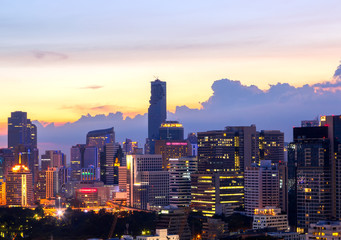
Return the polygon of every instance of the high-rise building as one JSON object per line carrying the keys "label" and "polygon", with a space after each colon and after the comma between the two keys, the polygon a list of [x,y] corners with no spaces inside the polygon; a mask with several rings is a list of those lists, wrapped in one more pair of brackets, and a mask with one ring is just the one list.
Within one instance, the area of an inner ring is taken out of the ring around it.
{"label": "high-rise building", "polygon": [[19,164],[15,165],[9,172],[6,178],[6,204],[9,206],[19,206],[24,207],[32,205],[34,200],[33,191],[33,186],[32,175],[28,167],[22,164],[21,163],[21,157],[19,157]]}
{"label": "high-rise building", "polygon": [[[72,146],[71,151],[71,168],[72,170],[71,175],[71,179],[74,181],[81,181],[81,169],[86,168],[95,168],[96,171],[98,171],[99,164],[98,157],[98,151],[97,147],[93,146],[88,146],[84,144],[77,144],[76,146]],[[99,175],[97,172],[97,176]]]}
{"label": "high-rise building", "polygon": [[133,141],[130,139],[126,139],[125,143],[124,141],[123,144],[123,150],[124,154],[134,154],[136,149],[138,148],[138,143]]}
{"label": "high-rise building", "polygon": [[174,234],[179,235],[180,239],[181,240],[190,240],[191,238],[191,232],[188,223],[187,219],[188,217],[186,210],[178,208],[173,205],[168,205],[170,206],[163,207],[160,214],[159,213],[156,225],[156,229],[168,229],[168,233],[170,234]]}
{"label": "high-rise building", "polygon": [[14,154],[12,150],[10,149],[2,148],[4,149],[0,149],[0,178],[2,178],[7,175],[9,171],[12,167],[13,166],[15,161],[14,160]]}
{"label": "high-rise building", "polygon": [[279,173],[277,164],[272,165],[272,160],[261,160],[260,165],[261,166],[247,167],[244,174],[244,178],[245,194],[244,203],[246,214],[249,216],[253,216],[255,209],[264,208],[268,206],[274,207],[278,208],[280,204],[280,200],[279,191],[280,190],[279,183]]}
{"label": "high-rise building", "polygon": [[284,161],[284,133],[277,130],[261,130],[259,134],[259,160],[271,160],[273,164],[274,163],[283,163]]}
{"label": "high-rise building", "polygon": [[86,145],[89,146],[94,146],[98,148],[98,154],[99,154],[104,150],[104,146],[109,143],[115,143],[115,134],[113,126],[112,128],[96,130],[88,132],[86,138]]}
{"label": "high-rise building", "polygon": [[27,113],[25,112],[17,111],[11,113],[11,117],[8,118],[8,148],[12,149],[18,145],[23,144],[21,145],[26,145],[30,146],[31,149],[36,148],[37,148],[37,130],[36,125],[32,124],[31,120],[27,118]]}
{"label": "high-rise building", "polygon": [[147,154],[149,155],[127,155],[127,201],[129,205],[145,209],[151,206],[165,206],[169,204],[169,173],[166,171],[162,171],[162,159],[161,155]]}
{"label": "high-rise building", "polygon": [[182,125],[182,124],[177,121],[164,121],[159,128],[159,139],[162,140],[184,140],[184,129]]}
{"label": "high-rise building", "polygon": [[151,82],[151,95],[149,103],[150,103],[148,110],[148,146],[148,153],[154,154],[154,140],[159,139],[159,129],[162,123],[166,121],[167,116],[166,101],[166,82],[161,81],[157,79]]}
{"label": "high-rise building", "polygon": [[162,166],[164,170],[168,170],[170,166],[169,165],[169,159],[172,158],[179,158],[189,156],[191,156],[192,151],[191,150],[191,144],[186,140],[156,140],[155,143],[155,154],[159,154],[163,156],[162,157],[163,161]]}
{"label": "high-rise building", "polygon": [[330,157],[332,152],[330,143],[329,126],[323,126],[319,127],[300,127],[294,128],[294,140],[290,145],[288,150],[289,186],[289,194],[290,198],[289,211],[289,218],[291,225],[296,225],[299,229],[307,231],[311,223],[315,223],[320,220],[329,219],[332,215],[332,190],[331,161]]}
{"label": "high-rise building", "polygon": [[32,174],[34,183],[37,179],[37,173],[39,170],[39,155],[37,147],[37,127],[33,124],[32,124],[31,120],[27,118],[27,112],[16,111],[11,113],[11,117],[8,118],[8,148],[14,150],[15,162],[17,165],[19,158],[19,154],[22,154],[22,163],[27,166],[30,170]]}
{"label": "high-rise building", "polygon": [[0,206],[6,205],[6,183],[5,179],[0,179]]}
{"label": "high-rise building", "polygon": [[37,183],[35,185],[34,197],[36,201],[40,201],[42,199],[46,199],[46,170],[42,170],[38,172],[38,176]]}
{"label": "high-rise building", "polygon": [[58,169],[56,168],[49,168],[46,172],[46,199],[51,199],[55,198],[58,192],[59,188],[58,183],[59,183],[58,178]]}
{"label": "high-rise building", "polygon": [[197,157],[182,157],[180,158],[173,158],[169,159],[169,166],[170,164],[169,173],[169,192],[170,198],[169,203],[178,207],[188,207],[191,202],[191,174],[197,171]]}
{"label": "high-rise building", "polygon": [[104,145],[103,150],[101,153],[100,162],[100,180],[106,185],[111,185],[118,184],[117,172],[116,175],[116,179],[115,176],[115,168],[118,172],[118,166],[115,166],[115,156],[119,148],[119,144],[109,143],[108,143]]}
{"label": "high-rise building", "polygon": [[64,166],[59,169],[58,178],[58,184],[59,188],[58,192],[62,195],[64,195],[64,196],[69,194],[68,191],[67,184],[70,182],[71,178],[71,174],[70,176],[71,169]]}
{"label": "high-rise building", "polygon": [[256,127],[254,124],[249,127],[227,127],[223,130],[203,132],[198,132],[198,167],[199,171],[235,171],[244,172],[245,167],[251,166],[251,163],[258,163],[258,145]]}
{"label": "high-rise building", "polygon": [[19,155],[21,159],[21,163],[29,168],[32,174],[33,179],[33,183],[37,183],[37,174],[39,170],[39,152],[37,148],[32,148],[31,146],[27,145],[20,144],[16,146],[15,146],[13,152],[14,150],[14,160],[16,164],[19,162]]}
{"label": "high-rise building", "polygon": [[232,214],[234,209],[243,206],[244,191],[243,180],[243,175],[233,171],[221,171],[219,172],[208,171],[204,172],[199,172],[191,174],[191,186],[192,190],[191,193],[192,199],[191,203],[194,211],[195,212],[201,211],[204,216],[212,217],[215,214],[228,216]]}
{"label": "high-rise building", "polygon": [[332,218],[336,219],[341,220],[341,115],[334,115],[330,116],[321,116],[320,123],[321,121],[321,126],[328,127],[328,135],[330,142],[330,157],[329,166],[331,170],[331,180],[332,208],[331,210]]}
{"label": "high-rise building", "polygon": [[198,152],[198,139],[196,133],[189,133],[187,139],[190,143],[192,147],[192,152],[191,156],[197,156]]}
{"label": "high-rise building", "polygon": [[41,170],[46,170],[49,168],[59,168],[66,165],[66,155],[59,150],[47,150],[46,149],[45,154],[41,155]]}

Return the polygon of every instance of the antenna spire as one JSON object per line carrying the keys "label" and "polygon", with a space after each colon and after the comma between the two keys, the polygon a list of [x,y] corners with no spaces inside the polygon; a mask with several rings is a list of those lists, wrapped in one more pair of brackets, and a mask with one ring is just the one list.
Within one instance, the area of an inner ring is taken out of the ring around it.
{"label": "antenna spire", "polygon": [[21,165],[21,159],[22,153],[19,153],[19,165]]}

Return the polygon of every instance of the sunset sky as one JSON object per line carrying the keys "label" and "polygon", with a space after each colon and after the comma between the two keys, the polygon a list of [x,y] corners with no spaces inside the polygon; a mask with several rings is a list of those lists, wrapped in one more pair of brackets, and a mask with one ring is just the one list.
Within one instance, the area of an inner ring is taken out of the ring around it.
{"label": "sunset sky", "polygon": [[55,122],[59,124],[75,121],[85,114],[106,114],[119,111],[125,116],[133,116],[146,113],[150,94],[150,82],[157,77],[167,82],[167,98],[168,110],[174,111],[176,106],[186,105],[191,108],[201,108],[200,103],[208,100],[213,92],[211,88],[214,81],[224,78],[239,80],[244,86],[254,85],[263,90],[279,82],[298,87],[308,84],[310,85],[330,80],[341,59],[341,1],[203,1],[199,0],[179,1],[157,1],[61,0],[55,1],[37,0],[17,1],[19,0],[1,1],[0,14],[0,64],[1,98],[0,134],[7,134],[7,118],[13,110],[27,111],[30,118],[44,123]]}

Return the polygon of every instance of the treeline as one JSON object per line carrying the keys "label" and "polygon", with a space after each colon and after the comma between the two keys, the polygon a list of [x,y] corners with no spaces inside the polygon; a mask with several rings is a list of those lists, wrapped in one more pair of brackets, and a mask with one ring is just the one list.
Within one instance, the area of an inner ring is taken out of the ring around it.
{"label": "treeline", "polygon": [[[56,240],[61,239],[68,239],[107,238],[114,221],[115,215],[107,212],[103,209],[96,214],[92,211],[88,212],[84,212],[77,210],[67,209],[59,219],[54,217],[44,215],[44,211],[40,208],[34,210],[19,208],[0,208],[0,231],[1,235],[0,239],[25,239],[52,239]],[[117,221],[113,237],[119,237],[125,234],[129,234],[134,236],[139,235],[145,230],[154,231],[157,215],[153,213],[139,212],[120,212],[117,216]]]}

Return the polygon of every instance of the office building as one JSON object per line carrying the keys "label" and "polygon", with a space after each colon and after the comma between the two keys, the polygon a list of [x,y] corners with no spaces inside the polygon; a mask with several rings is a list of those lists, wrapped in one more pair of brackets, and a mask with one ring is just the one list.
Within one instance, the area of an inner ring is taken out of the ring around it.
{"label": "office building", "polygon": [[134,154],[136,153],[136,149],[138,149],[138,143],[133,141],[130,139],[126,139],[125,143],[124,141],[123,144],[123,153],[126,154]]}
{"label": "office building", "polygon": [[124,192],[128,191],[127,190],[127,167],[125,166],[119,166],[118,169],[118,181],[119,191]]}
{"label": "office building", "polygon": [[156,225],[156,229],[168,229],[168,233],[171,234],[179,235],[180,240],[191,240],[191,232],[188,223],[187,219],[188,217],[188,210],[180,208],[178,208],[173,205],[168,205],[170,206],[163,207],[158,216]]}
{"label": "office building", "polygon": [[191,186],[192,190],[191,193],[192,199],[191,203],[194,211],[195,212],[201,211],[204,216],[212,217],[215,214],[228,216],[232,214],[234,209],[243,206],[244,201],[244,196],[243,175],[237,172],[232,172],[224,171],[216,172],[208,171],[206,172],[199,172],[191,174]]}
{"label": "office building", "polygon": [[[118,179],[117,174],[118,170],[118,166],[115,166],[115,156],[119,148],[119,145],[114,143],[108,143],[104,145],[103,150],[101,153],[100,162],[100,181],[104,182],[105,185],[111,185],[118,184]],[[115,167],[116,169],[116,178],[115,175]]]}
{"label": "office building", "polygon": [[33,204],[34,197],[33,192],[33,182],[32,175],[28,167],[22,164],[21,163],[21,158],[19,155],[19,164],[15,165],[9,172],[6,178],[6,202],[7,206],[27,207]]}
{"label": "office building", "polygon": [[97,168],[91,167],[89,168],[82,168],[81,171],[81,182],[88,182],[99,181],[99,178]]}
{"label": "office building", "polygon": [[112,128],[96,130],[88,132],[86,138],[86,145],[89,146],[93,146],[98,148],[98,154],[99,154],[104,150],[104,146],[107,144],[110,144],[115,143],[115,134],[113,126]]}
{"label": "office building", "polygon": [[329,165],[331,176],[331,195],[332,199],[331,214],[333,219],[341,220],[341,115],[334,115],[330,116],[321,116],[320,120],[321,126],[328,127],[328,135],[330,143],[330,158]]}
{"label": "office building", "polygon": [[7,175],[10,169],[11,169],[15,162],[14,159],[14,155],[12,150],[10,149],[2,148],[4,149],[0,149],[0,177],[2,178]]}
{"label": "office building", "polygon": [[247,216],[253,216],[255,209],[264,208],[267,206],[277,207],[278,208],[280,204],[279,197],[279,189],[280,191],[279,182],[279,173],[278,169],[277,164],[272,165],[272,161],[268,160],[261,160],[260,166],[251,167],[247,167],[244,175],[245,197],[244,199],[245,209]]}
{"label": "office building", "polygon": [[38,172],[38,177],[36,185],[35,183],[34,197],[35,201],[36,201],[40,202],[42,199],[46,199],[46,170],[43,170]]}
{"label": "office building", "polygon": [[179,158],[184,157],[191,156],[191,144],[186,140],[156,140],[155,143],[155,154],[159,154],[162,155],[162,160],[163,158],[162,164],[162,168],[165,170],[169,170],[169,159],[172,158]]}
{"label": "office building", "polygon": [[259,133],[259,160],[270,160],[274,163],[283,163],[284,161],[284,133],[277,130],[261,130]]}
{"label": "office building", "polygon": [[316,223],[314,223],[310,224],[308,231],[306,235],[306,240],[316,240],[320,239],[327,240],[337,240],[341,239],[341,222],[339,221],[329,221],[323,220]]}
{"label": "office building", "polygon": [[[76,146],[72,146],[71,151],[71,168],[72,170],[71,175],[71,179],[74,181],[81,181],[81,169],[86,168],[94,168],[98,171],[99,162],[98,159],[98,151],[97,147],[93,146],[88,146],[84,144],[77,144]],[[97,177],[99,174],[97,173]]]}
{"label": "office building", "polygon": [[161,155],[148,154],[146,155],[127,155],[127,201],[129,205],[144,209],[146,209],[151,206],[165,206],[169,204],[169,173],[166,171],[162,171],[162,159]]}
{"label": "office building", "polygon": [[184,129],[182,124],[177,121],[164,121],[159,128],[159,139],[162,140],[184,140]]}
{"label": "office building", "polygon": [[16,111],[11,113],[11,117],[8,118],[8,147],[14,151],[15,163],[18,164],[19,158],[19,154],[23,155],[22,156],[22,163],[27,166],[30,170],[32,174],[33,178],[33,182],[37,182],[37,173],[39,170],[39,155],[37,147],[37,127],[33,124],[32,124],[31,120],[27,118],[27,112]]}
{"label": "office building", "polygon": [[58,184],[59,184],[58,178],[58,174],[59,172],[57,168],[49,168],[46,172],[46,199],[51,199],[55,198],[58,192],[59,188]]}
{"label": "office building", "polygon": [[3,179],[0,179],[0,206],[2,206],[6,205],[6,183],[5,179],[1,178]]}
{"label": "office building", "polygon": [[153,154],[155,152],[154,147],[154,141],[159,139],[159,129],[162,123],[166,121],[167,116],[166,101],[166,82],[161,81],[157,79],[151,82],[151,95],[149,103],[150,103],[148,110],[148,139],[146,149],[147,153]]}
{"label": "office building", "polygon": [[189,207],[191,200],[191,174],[197,171],[197,161],[196,157],[183,157],[179,158],[173,158],[169,159],[169,166],[170,164],[169,173],[169,191],[170,199],[169,203],[178,207]]}
{"label": "office building", "polygon": [[197,156],[198,152],[198,141],[196,133],[189,133],[187,139],[190,143],[192,147],[192,151],[191,156]]}
{"label": "office building", "polygon": [[227,127],[223,130],[203,132],[198,132],[198,167],[199,171],[233,171],[244,172],[245,167],[251,166],[251,163],[258,163],[258,142],[256,128],[254,124],[249,127]]}
{"label": "office building", "polygon": [[286,214],[281,214],[281,208],[267,207],[265,208],[255,209],[253,217],[253,229],[275,228],[277,228],[277,231],[288,231],[289,229],[288,223],[288,219]]}
{"label": "office building", "polygon": [[64,167],[59,168],[58,177],[58,184],[59,188],[58,192],[63,196],[67,196],[68,195],[68,191],[67,184],[71,181],[71,177],[70,172],[71,174],[71,169],[69,168],[64,166]]}
{"label": "office building", "polygon": [[11,113],[11,117],[8,118],[8,148],[13,149],[17,146],[20,145],[24,145],[28,146],[32,149],[37,147],[37,130],[36,125],[32,124],[31,120],[27,118],[27,113],[25,112],[17,111]]}
{"label": "office building", "polygon": [[290,186],[289,192],[290,196],[289,215],[290,224],[298,227],[298,231],[307,231],[311,223],[316,223],[320,220],[327,219],[332,216],[332,182],[330,156],[331,152],[330,141],[328,126],[322,126],[320,127],[300,127],[294,128],[294,140],[290,145],[288,152],[288,162],[289,174],[288,174]]}
{"label": "office building", "polygon": [[59,168],[66,165],[66,155],[59,150],[47,150],[46,149],[45,154],[41,155],[41,170],[46,170],[49,168]]}
{"label": "office building", "polygon": [[133,206],[139,208],[144,209],[159,208],[163,206],[169,206],[169,172],[165,171],[139,171],[138,174],[138,180],[133,187],[134,187],[134,191]]}

